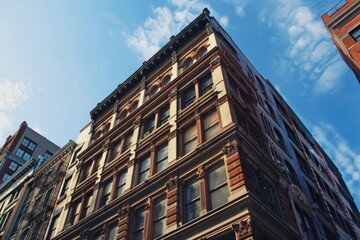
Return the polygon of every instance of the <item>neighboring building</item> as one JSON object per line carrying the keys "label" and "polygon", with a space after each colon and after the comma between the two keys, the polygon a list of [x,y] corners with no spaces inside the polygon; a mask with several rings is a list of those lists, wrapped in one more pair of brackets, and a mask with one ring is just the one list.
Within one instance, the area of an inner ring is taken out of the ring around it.
{"label": "neighboring building", "polygon": [[342,57],[346,63],[354,73],[360,83],[360,0],[342,0],[328,12],[322,15],[323,21],[330,34],[333,41],[336,46]]}
{"label": "neighboring building", "polygon": [[134,239],[219,239],[223,240],[238,239],[356,239],[360,237],[359,213],[339,171],[292,110],[270,83],[259,74],[213,17],[206,10],[169,42],[91,111],[91,122],[81,131],[55,206],[49,232],[56,239]]}
{"label": "neighboring building", "polygon": [[42,155],[44,160],[48,159],[54,153],[59,149],[59,147],[32,129],[28,126],[26,122],[22,122],[19,128],[13,135],[8,137],[6,141],[2,147],[0,147],[0,184],[8,179],[12,175],[16,172],[17,169],[26,163],[29,159],[33,158],[38,159],[39,156]]}
{"label": "neighboring building", "polygon": [[[47,229],[50,224],[50,230],[55,223],[56,225],[55,219],[50,223],[50,218],[64,177],[71,157],[76,144],[72,140],[58,151],[50,158],[39,166],[38,163],[35,171],[27,181],[26,195],[23,196],[22,204],[20,209],[11,221],[13,224],[7,230],[7,236],[1,239],[13,239],[24,240],[45,239]],[[49,232],[47,239],[50,239],[53,233]],[[42,162],[41,158],[39,161]]]}

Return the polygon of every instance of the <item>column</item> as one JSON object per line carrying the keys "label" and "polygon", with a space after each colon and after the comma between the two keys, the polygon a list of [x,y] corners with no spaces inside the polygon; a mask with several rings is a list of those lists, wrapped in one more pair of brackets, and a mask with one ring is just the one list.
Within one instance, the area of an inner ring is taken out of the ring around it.
{"label": "column", "polygon": [[176,89],[169,94],[169,117],[170,133],[168,139],[168,149],[171,149],[171,151],[168,151],[168,160],[169,164],[176,160],[178,152],[177,141],[177,122],[176,124],[177,117],[178,105],[177,101],[178,97],[178,93]]}
{"label": "column", "polygon": [[117,240],[125,240],[127,236],[129,219],[129,208],[130,208],[129,204],[124,204],[118,212],[118,218],[119,220],[118,225]]}
{"label": "column", "polygon": [[167,198],[166,223],[166,232],[168,232],[172,231],[177,228],[178,218],[178,210],[179,212],[178,203],[178,177],[176,176],[171,176],[169,180],[166,183],[166,194]]}

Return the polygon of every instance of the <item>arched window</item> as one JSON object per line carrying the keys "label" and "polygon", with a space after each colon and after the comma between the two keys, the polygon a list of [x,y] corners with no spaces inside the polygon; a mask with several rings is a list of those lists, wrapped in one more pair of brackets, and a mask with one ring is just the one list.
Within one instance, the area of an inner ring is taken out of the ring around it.
{"label": "arched window", "polygon": [[184,70],[188,69],[189,68],[194,64],[194,60],[192,58],[188,58],[184,63]]}
{"label": "arched window", "polygon": [[170,75],[166,75],[168,76],[165,76],[162,82],[163,86],[164,86],[168,85],[171,81],[171,79]]}
{"label": "arched window", "polygon": [[151,90],[150,95],[153,96],[157,94],[160,90],[160,87],[158,86],[154,86]]}
{"label": "arched window", "polygon": [[207,48],[204,47],[199,50],[197,56],[198,54],[198,58],[202,58],[201,57],[205,56],[208,51],[207,52]]}
{"label": "arched window", "polygon": [[138,101],[136,101],[132,104],[131,111],[131,112],[135,111],[138,107]]}
{"label": "arched window", "polygon": [[119,118],[121,119],[119,120],[121,120],[125,119],[128,115],[128,111],[127,110],[123,110],[125,111],[122,111]]}

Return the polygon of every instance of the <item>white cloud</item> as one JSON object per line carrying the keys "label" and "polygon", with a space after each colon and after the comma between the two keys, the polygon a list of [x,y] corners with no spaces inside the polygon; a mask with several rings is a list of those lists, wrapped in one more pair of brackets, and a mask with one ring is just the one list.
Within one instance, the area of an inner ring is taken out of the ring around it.
{"label": "white cloud", "polygon": [[354,195],[358,199],[360,199],[360,192],[358,191],[358,187],[360,184],[360,152],[355,150],[350,147],[348,142],[340,135],[332,125],[324,123],[320,123],[322,124],[312,126],[312,132],[314,133],[314,137],[324,149],[342,173],[347,184],[350,190]]}
{"label": "white cloud", "polygon": [[4,136],[13,126],[13,122],[9,114],[12,111],[21,107],[24,103],[30,96],[32,92],[32,88],[31,84],[20,81],[10,81],[7,79],[2,79],[0,82],[0,139],[3,139],[8,136]]}
{"label": "white cloud", "polygon": [[224,16],[220,18],[219,21],[221,25],[225,27],[228,26],[229,22],[229,18],[226,16]]}
{"label": "white cloud", "polygon": [[[169,41],[170,36],[175,35],[197,16],[201,13],[204,8],[208,8],[213,16],[214,16],[226,27],[229,23],[229,18],[226,16],[219,16],[217,12],[207,3],[200,0],[169,0],[170,6],[168,7],[157,7],[152,9],[152,16],[147,18],[142,25],[138,26],[134,31],[130,32],[123,30],[122,36],[125,37],[126,42],[133,50],[137,52],[139,60],[146,60],[158,51],[163,44]],[[108,16],[107,17],[113,21],[113,17]]]}
{"label": "white cloud", "polygon": [[0,80],[0,110],[12,110],[20,106],[29,98],[30,94],[32,91],[31,85],[27,83],[21,82],[10,82],[9,80],[5,79],[4,80]]}
{"label": "white cloud", "polygon": [[299,77],[298,81],[302,81],[302,86],[305,88],[315,87],[312,90],[316,93],[324,93],[336,91],[340,85],[341,81],[341,77],[345,72],[345,68],[340,64],[341,60],[338,53],[331,40],[320,18],[310,8],[306,6],[302,0],[274,0],[262,5],[264,6],[258,17],[260,22],[271,28],[275,28],[277,31],[276,33],[287,37],[287,46],[281,57],[285,58],[287,65],[286,69],[291,69],[295,68]]}

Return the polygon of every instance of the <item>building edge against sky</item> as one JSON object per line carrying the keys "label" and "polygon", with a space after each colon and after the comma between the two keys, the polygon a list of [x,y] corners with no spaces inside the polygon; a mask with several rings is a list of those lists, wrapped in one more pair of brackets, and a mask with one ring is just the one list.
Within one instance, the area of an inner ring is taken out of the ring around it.
{"label": "building edge against sky", "polygon": [[[75,145],[70,143],[52,157],[37,175],[48,180],[45,169],[56,169],[56,159],[62,159],[67,163],[62,175],[53,186],[57,190],[38,198],[30,194],[28,199],[27,218],[45,214],[44,223],[36,234],[28,235],[26,222],[8,239],[36,239],[40,237],[52,239],[250,239],[357,239],[360,235],[360,219],[357,207],[337,168],[270,82],[261,76],[237,47],[231,38],[206,10],[161,49],[91,111],[91,122],[81,130]],[[47,211],[36,206],[53,206],[53,211]],[[32,181],[42,187],[43,183],[34,177]]]}
{"label": "building edge against sky", "polygon": [[360,1],[356,0],[342,0],[335,6],[331,10],[327,12],[322,15],[322,19],[331,37],[341,56],[346,63],[353,72],[360,83]]}

